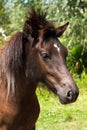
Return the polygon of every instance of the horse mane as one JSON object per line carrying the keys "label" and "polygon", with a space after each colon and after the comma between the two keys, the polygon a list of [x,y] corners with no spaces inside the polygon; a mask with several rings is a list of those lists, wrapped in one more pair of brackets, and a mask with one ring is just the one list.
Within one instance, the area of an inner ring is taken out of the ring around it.
{"label": "horse mane", "polygon": [[[0,73],[0,81],[3,80],[4,77],[4,81],[7,83],[4,83],[8,85],[6,85],[7,89],[7,98],[11,90],[14,94],[14,92],[16,83],[15,85],[15,79],[19,72],[20,74],[21,70],[22,68],[23,70],[23,53],[24,53],[22,41],[22,32],[19,32],[17,33],[13,36],[11,38],[9,42],[8,40],[8,43],[6,47],[4,48],[2,54],[1,52],[0,65],[1,66]],[[1,78],[2,76],[3,78]]]}
{"label": "horse mane", "polygon": [[38,40],[37,40],[42,31],[43,31],[43,38],[46,36],[48,36],[52,34],[52,35],[56,33],[54,33],[55,28],[52,22],[51,22],[47,20],[46,19],[47,14],[42,12],[37,12],[33,9],[29,10],[29,11],[24,25],[23,30],[24,37],[26,37],[26,39],[30,37],[34,38],[35,42],[34,40],[34,44],[36,44]]}
{"label": "horse mane", "polygon": [[22,55],[23,51],[22,46],[22,34],[23,33],[19,32],[17,33],[11,37],[10,41],[8,41],[8,45],[4,48],[2,55],[2,60],[4,60],[2,64],[3,64],[3,68],[7,68],[7,70],[5,71],[10,70],[12,72],[13,71],[17,72],[16,71],[18,72],[19,68],[22,67]]}
{"label": "horse mane", "polygon": [[38,12],[40,13],[37,12],[33,9],[29,10],[24,26],[23,31],[25,35],[29,36],[31,34],[32,37],[36,38],[38,35],[38,30],[44,27],[48,24],[48,20],[47,22],[45,18],[46,16],[47,15],[42,13]]}

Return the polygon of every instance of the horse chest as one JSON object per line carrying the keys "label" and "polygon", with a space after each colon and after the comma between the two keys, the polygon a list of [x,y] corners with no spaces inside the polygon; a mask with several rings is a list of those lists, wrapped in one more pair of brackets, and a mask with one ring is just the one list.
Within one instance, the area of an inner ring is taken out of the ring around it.
{"label": "horse chest", "polygon": [[0,99],[0,128],[1,128],[6,125],[11,124],[12,124],[13,121],[15,116],[16,116],[18,112],[18,108],[17,104],[11,103],[10,103],[7,101],[3,99]]}
{"label": "horse chest", "polygon": [[25,130],[25,128],[31,130],[35,124],[36,121],[39,115],[39,110],[40,112],[39,104],[36,96],[35,93],[31,99],[29,96],[30,100],[29,98],[28,100],[28,95],[26,95],[26,98],[21,100],[17,102],[13,100],[15,102],[9,101],[7,101],[2,98],[1,100],[0,98],[0,128],[4,127],[5,126],[9,128],[9,130],[17,130],[22,129],[20,130]]}

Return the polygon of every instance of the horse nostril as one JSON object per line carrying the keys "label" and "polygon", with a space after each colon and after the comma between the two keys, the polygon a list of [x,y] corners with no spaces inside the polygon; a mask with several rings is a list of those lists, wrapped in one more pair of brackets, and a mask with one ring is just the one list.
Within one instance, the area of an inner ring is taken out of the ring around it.
{"label": "horse nostril", "polygon": [[67,98],[72,99],[73,95],[73,93],[70,89],[67,94]]}

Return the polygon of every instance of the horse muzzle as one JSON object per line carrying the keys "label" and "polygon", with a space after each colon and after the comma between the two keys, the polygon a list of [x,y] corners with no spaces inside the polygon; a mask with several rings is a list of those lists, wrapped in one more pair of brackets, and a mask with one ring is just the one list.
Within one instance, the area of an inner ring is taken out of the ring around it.
{"label": "horse muzzle", "polygon": [[79,94],[79,91],[76,85],[75,86],[68,88],[59,88],[61,89],[57,91],[57,94],[61,103],[63,104],[67,104],[75,102]]}

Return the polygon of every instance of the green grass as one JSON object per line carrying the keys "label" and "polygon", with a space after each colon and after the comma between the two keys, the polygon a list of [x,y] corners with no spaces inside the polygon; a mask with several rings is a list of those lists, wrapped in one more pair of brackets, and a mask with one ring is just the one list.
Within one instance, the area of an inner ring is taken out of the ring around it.
{"label": "green grass", "polygon": [[57,97],[48,91],[44,89],[40,88],[37,89],[37,94],[41,109],[40,115],[36,125],[37,130],[87,130],[87,75],[84,75],[84,73],[81,79],[75,78],[78,85],[79,86],[80,94],[77,101],[76,102],[71,104],[65,105],[60,104],[60,103]]}

